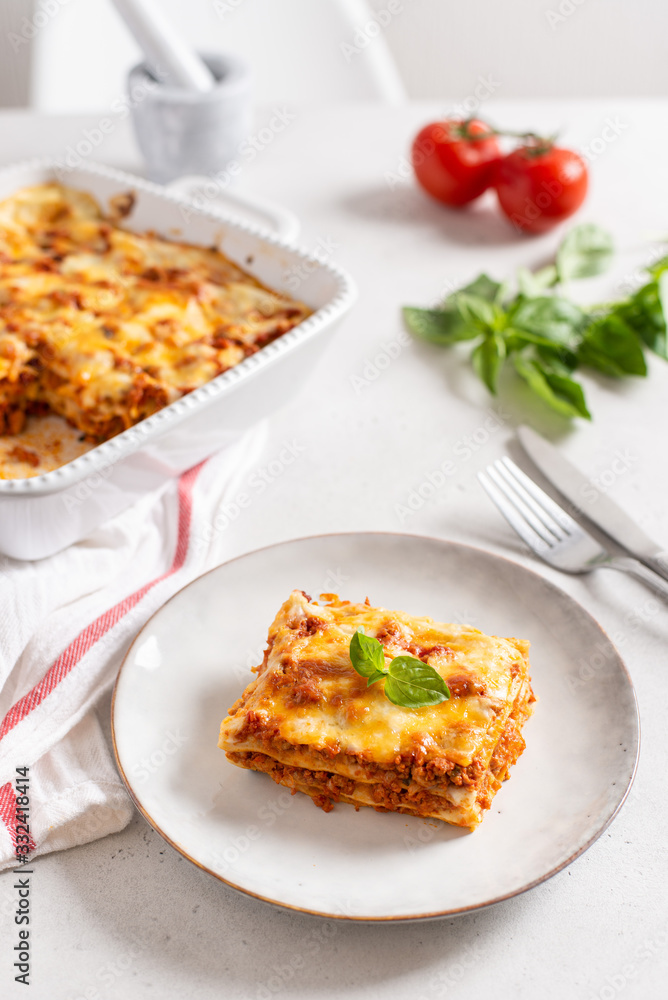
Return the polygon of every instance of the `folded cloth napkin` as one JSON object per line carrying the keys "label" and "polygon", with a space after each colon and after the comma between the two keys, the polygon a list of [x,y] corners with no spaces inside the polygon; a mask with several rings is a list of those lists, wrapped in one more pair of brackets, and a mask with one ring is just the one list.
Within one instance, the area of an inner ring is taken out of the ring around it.
{"label": "folded cloth napkin", "polygon": [[[123,829],[132,816],[132,805],[115,768],[95,710],[96,703],[112,685],[125,652],[143,624],[178,589],[224,559],[228,519],[217,517],[221,508],[241,492],[251,468],[257,465],[267,431],[261,425],[221,452],[173,480],[99,528],[92,536],[45,560],[29,563],[0,558],[0,869],[17,866],[17,846],[28,845],[30,858],[85,843]],[[29,775],[28,835],[15,819],[26,803],[22,796],[23,774]]]}

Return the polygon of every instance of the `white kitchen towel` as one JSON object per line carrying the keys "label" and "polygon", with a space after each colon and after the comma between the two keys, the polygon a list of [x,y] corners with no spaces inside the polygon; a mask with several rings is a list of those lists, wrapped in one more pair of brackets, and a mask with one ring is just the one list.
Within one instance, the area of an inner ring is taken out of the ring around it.
{"label": "white kitchen towel", "polygon": [[262,425],[207,461],[191,469],[99,528],[88,538],[45,560],[29,563],[5,559],[0,565],[0,869],[17,866],[17,857],[27,846],[30,858],[80,844],[123,829],[132,815],[132,806],[114,766],[94,708],[101,695],[112,686],[126,650],[143,624],[174,592],[225,558],[228,518],[219,516],[221,509],[242,491],[251,469],[257,465],[266,437],[266,426]]}

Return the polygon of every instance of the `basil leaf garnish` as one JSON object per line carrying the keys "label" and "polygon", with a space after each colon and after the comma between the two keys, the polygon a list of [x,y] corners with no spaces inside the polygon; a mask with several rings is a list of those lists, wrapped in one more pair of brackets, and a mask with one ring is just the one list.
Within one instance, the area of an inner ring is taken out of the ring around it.
{"label": "basil leaf garnish", "polygon": [[368,677],[367,682],[367,687],[369,687],[375,682],[384,678],[388,676],[387,671],[383,670],[378,670]]}
{"label": "basil leaf garnish", "polygon": [[403,707],[416,708],[438,704],[450,697],[449,689],[437,671],[429,665],[411,656],[396,656],[391,662],[388,669],[384,669],[385,657],[383,645],[376,639],[365,635],[362,629],[357,629],[351,640],[349,650],[350,660],[356,672],[367,679],[367,687],[381,679],[385,679],[385,695],[392,703]]}
{"label": "basil leaf garnish", "polygon": [[410,656],[400,656],[393,659],[389,668],[389,675],[385,681],[385,695],[393,703],[400,706],[415,708],[438,704],[450,698],[450,692],[444,681],[435,669],[422,661]]}
{"label": "basil leaf garnish", "polygon": [[378,672],[384,677],[385,669],[385,663],[384,648],[378,640],[372,637],[366,636],[362,630],[357,630],[353,636],[350,644],[349,653],[352,664],[356,671],[362,676],[369,678]]}

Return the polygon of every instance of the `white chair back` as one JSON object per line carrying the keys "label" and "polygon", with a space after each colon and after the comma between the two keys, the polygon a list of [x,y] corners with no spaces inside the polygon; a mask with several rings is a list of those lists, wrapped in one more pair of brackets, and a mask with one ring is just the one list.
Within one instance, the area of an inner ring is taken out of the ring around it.
{"label": "white chair back", "polygon": [[[345,100],[378,100],[396,104],[405,99],[403,86],[378,20],[366,0],[188,0],[160,0],[165,12],[193,46],[201,51],[233,51],[248,58],[254,68],[256,105],[283,101],[290,104],[308,105]],[[30,104],[35,110],[52,113],[100,112],[124,95],[126,72],[141,55],[109,0],[40,0],[32,6],[27,0],[1,0],[15,8],[12,21],[19,24],[18,36],[9,47],[8,59],[0,59],[0,104],[4,88],[31,69]],[[17,16],[18,7],[24,8],[24,23]]]}

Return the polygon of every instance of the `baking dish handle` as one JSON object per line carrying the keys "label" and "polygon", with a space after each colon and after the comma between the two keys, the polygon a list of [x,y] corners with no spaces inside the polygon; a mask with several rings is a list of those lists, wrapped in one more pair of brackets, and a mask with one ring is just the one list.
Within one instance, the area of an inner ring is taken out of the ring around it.
{"label": "baking dish handle", "polygon": [[216,189],[215,182],[208,177],[197,175],[186,175],[166,185],[167,191],[192,198],[196,203],[211,209],[220,208],[228,214],[243,221],[261,225],[269,229],[286,242],[295,242],[300,231],[300,223],[298,218],[292,211],[274,203],[251,195]]}

